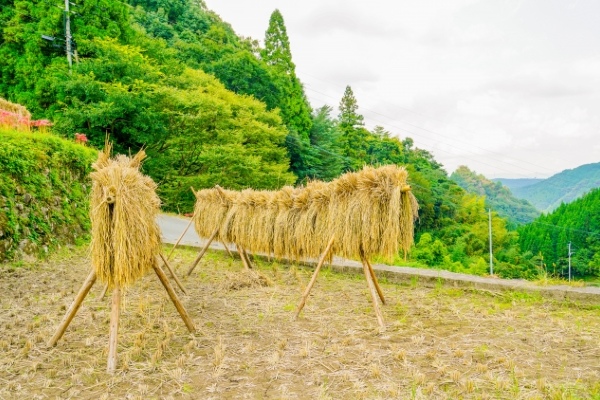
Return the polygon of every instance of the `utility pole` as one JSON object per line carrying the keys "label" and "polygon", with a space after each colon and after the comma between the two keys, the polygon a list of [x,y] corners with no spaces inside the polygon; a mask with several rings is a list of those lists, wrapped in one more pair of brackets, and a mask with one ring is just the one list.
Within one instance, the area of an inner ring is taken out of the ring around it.
{"label": "utility pole", "polygon": [[571,280],[571,253],[572,255],[571,248],[571,242],[569,242],[568,245],[568,277],[569,283]]}
{"label": "utility pole", "polygon": [[489,248],[490,256],[489,254],[490,270],[490,275],[493,275],[493,260],[492,239],[492,220],[491,207],[489,210]]}
{"label": "utility pole", "polygon": [[69,72],[72,68],[72,39],[70,27],[70,19],[69,0],[65,0],[65,11],[64,9],[65,17],[65,30],[66,48],[67,58],[69,66]]}

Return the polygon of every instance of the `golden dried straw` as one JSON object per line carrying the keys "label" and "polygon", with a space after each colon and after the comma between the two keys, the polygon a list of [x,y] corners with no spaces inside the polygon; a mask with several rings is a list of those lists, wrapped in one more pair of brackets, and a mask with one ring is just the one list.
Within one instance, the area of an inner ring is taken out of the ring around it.
{"label": "golden dried straw", "polygon": [[142,276],[156,265],[161,246],[160,229],[155,221],[160,208],[160,201],[156,193],[157,186],[151,179],[140,172],[140,165],[146,155],[143,149],[132,158],[121,155],[110,159],[111,147],[108,142],[96,161],[92,166],[95,171],[91,173],[92,182],[91,205],[92,240],[91,249],[92,262],[99,280],[113,287],[121,287],[129,285]]}
{"label": "golden dried straw", "polygon": [[201,237],[208,237],[217,229],[220,240],[238,244],[249,251],[272,254],[279,258],[319,257],[331,237],[335,238],[331,254],[338,254],[345,257],[354,257],[380,255],[391,261],[401,250],[406,254],[413,243],[414,222],[418,214],[418,205],[407,183],[406,169],[393,165],[377,168],[366,166],[360,172],[348,173],[329,183],[314,181],[301,188],[285,187],[278,191],[257,191],[249,189],[241,192],[228,191],[218,188],[197,191],[195,228]]}
{"label": "golden dried straw", "polygon": [[4,110],[30,119],[31,115],[29,111],[23,106],[9,101],[2,98],[0,98],[0,110]]}
{"label": "golden dried straw", "polygon": [[[195,214],[194,223],[196,231],[200,237],[209,238],[217,227],[218,229],[232,206],[235,199],[239,196],[239,192],[223,189],[218,186],[214,188],[197,191],[196,194]],[[216,236],[220,240],[225,239],[220,233]]]}

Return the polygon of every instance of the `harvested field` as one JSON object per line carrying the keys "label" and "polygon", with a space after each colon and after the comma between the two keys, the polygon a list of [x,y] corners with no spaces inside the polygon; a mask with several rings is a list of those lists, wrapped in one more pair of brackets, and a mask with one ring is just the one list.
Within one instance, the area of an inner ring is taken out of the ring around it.
{"label": "harvested field", "polygon": [[323,270],[298,321],[290,321],[312,270],[257,260],[257,273],[244,272],[242,263],[218,252],[209,252],[189,278],[183,275],[197,252],[178,248],[172,262],[190,295],[180,297],[199,330],[191,335],[156,277],[150,273],[124,292],[119,334],[119,362],[116,375],[106,374],[111,296],[101,299],[102,284],[96,284],[58,345],[50,350],[46,345],[90,270],[87,249],[70,249],[39,265],[0,265],[0,399],[180,399],[487,399],[600,399],[600,307],[596,305],[564,304],[528,293],[482,291],[439,285],[428,287],[416,280],[403,285],[381,282],[388,304],[382,308],[388,329],[380,334],[364,277]]}

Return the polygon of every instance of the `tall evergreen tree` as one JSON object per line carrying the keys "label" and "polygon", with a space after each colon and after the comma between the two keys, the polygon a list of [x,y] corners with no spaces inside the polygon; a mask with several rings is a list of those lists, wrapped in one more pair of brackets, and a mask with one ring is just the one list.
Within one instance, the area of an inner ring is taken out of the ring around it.
{"label": "tall evergreen tree", "polygon": [[268,28],[265,34],[265,47],[262,53],[262,57],[267,63],[275,68],[278,72],[288,74],[295,74],[295,66],[292,59],[289,39],[282,14],[276,9],[271,15]]}
{"label": "tall evergreen tree", "polygon": [[328,181],[337,177],[343,172],[344,164],[344,157],[341,153],[339,139],[340,133],[335,122],[330,115],[332,108],[329,106],[323,106],[313,112],[313,125],[310,134],[310,139],[312,148],[316,154],[316,161],[313,170],[315,174],[311,177],[321,180]]}
{"label": "tall evergreen tree", "polygon": [[299,177],[309,175],[312,155],[310,146],[309,135],[312,124],[311,109],[300,81],[295,74],[295,66],[292,60],[289,40],[283,17],[277,8],[271,15],[268,28],[265,37],[265,48],[262,52],[262,58],[269,65],[273,67],[275,81],[280,89],[278,106],[283,120],[289,131],[289,135],[286,141],[291,160],[291,169]]}
{"label": "tall evergreen tree", "polygon": [[364,126],[364,117],[358,113],[358,103],[356,98],[353,93],[352,89],[349,85],[347,85],[339,106],[339,124],[341,129],[345,131],[352,129],[356,129],[359,127]]}
{"label": "tall evergreen tree", "polygon": [[368,150],[368,140],[371,135],[364,127],[364,119],[362,115],[358,114],[358,103],[350,86],[346,86],[344,94],[340,102],[339,109],[339,129],[341,133],[340,144],[345,158],[345,171],[356,170],[362,167],[367,160]]}

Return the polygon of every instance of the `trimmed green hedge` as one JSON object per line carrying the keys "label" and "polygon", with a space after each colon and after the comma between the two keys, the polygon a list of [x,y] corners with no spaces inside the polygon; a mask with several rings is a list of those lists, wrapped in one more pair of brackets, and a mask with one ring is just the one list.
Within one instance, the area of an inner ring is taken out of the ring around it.
{"label": "trimmed green hedge", "polygon": [[0,128],[0,261],[14,258],[23,253],[39,255],[47,252],[57,245],[74,242],[88,234],[90,229],[89,210],[89,193],[91,186],[89,175],[93,161],[97,158],[97,150],[58,137],[48,133],[35,132],[31,133],[14,131]]}

